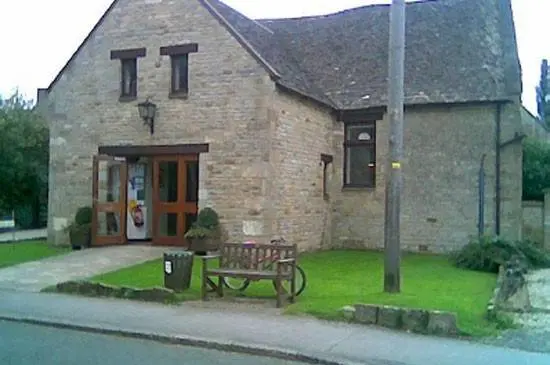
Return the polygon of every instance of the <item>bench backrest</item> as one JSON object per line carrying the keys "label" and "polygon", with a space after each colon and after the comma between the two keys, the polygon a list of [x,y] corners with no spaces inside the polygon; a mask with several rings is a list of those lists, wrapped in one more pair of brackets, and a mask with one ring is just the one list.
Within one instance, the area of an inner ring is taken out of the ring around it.
{"label": "bench backrest", "polygon": [[[264,244],[246,245],[242,243],[223,243],[220,249],[221,253],[220,268],[227,269],[236,269],[261,271],[268,270],[275,270],[276,266],[272,263],[278,259],[297,258],[297,244],[286,244],[274,243]],[[268,268],[271,264],[272,268]]]}

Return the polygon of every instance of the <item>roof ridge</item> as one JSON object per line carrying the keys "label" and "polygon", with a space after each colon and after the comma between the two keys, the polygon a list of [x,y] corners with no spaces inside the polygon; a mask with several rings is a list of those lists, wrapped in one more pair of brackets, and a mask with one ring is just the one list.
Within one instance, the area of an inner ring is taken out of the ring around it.
{"label": "roof ridge", "polygon": [[[270,18],[255,18],[254,20],[263,22],[278,21],[290,21],[309,20],[320,19],[329,17],[336,16],[346,15],[346,13],[357,11],[365,9],[380,8],[387,8],[392,4],[382,3],[376,4],[370,4],[348,8],[341,10],[337,11],[333,11],[325,14],[311,15],[292,17]],[[440,2],[446,0],[419,0],[415,1],[406,3],[407,6],[418,5],[423,5],[429,3]]]}

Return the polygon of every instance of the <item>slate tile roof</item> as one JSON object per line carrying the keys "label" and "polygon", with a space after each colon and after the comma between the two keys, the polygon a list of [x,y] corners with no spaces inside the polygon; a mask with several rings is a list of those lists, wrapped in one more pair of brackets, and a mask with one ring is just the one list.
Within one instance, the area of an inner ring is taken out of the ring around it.
{"label": "slate tile roof", "polygon": [[[333,14],[301,18],[252,20],[218,0],[205,0],[220,13],[281,76],[278,83],[335,108],[343,110],[383,106],[387,103],[387,82],[389,27],[389,5],[372,5],[347,10]],[[405,94],[407,104],[456,103],[515,99],[521,95],[521,73],[510,0],[426,0],[407,4]]]}

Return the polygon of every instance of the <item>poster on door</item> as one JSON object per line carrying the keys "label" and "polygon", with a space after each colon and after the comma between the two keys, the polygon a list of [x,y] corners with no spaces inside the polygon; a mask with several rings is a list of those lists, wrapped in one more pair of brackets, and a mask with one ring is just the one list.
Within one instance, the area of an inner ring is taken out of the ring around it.
{"label": "poster on door", "polygon": [[133,240],[146,239],[148,230],[146,217],[147,209],[145,205],[145,188],[146,164],[130,164],[128,168],[128,193],[127,197],[128,205],[128,210],[127,235],[129,240]]}

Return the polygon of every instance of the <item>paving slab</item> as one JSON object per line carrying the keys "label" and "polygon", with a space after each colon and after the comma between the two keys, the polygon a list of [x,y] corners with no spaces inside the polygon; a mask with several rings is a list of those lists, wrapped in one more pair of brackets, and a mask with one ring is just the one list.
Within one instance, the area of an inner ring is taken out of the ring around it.
{"label": "paving slab", "polygon": [[531,351],[550,353],[550,269],[544,269],[531,272],[527,275],[527,281],[529,297],[533,309],[530,313],[512,314],[513,318],[522,328],[505,331],[499,338],[488,339],[484,342],[492,344]]}
{"label": "paving slab", "polygon": [[84,279],[103,273],[112,271],[162,257],[163,252],[175,250],[173,248],[157,247],[142,245],[138,246],[125,246],[94,248],[51,257],[36,261],[21,264],[0,269],[0,290],[9,290],[38,292],[44,288],[64,281]]}
{"label": "paving slab", "polygon": [[172,337],[178,339],[189,339],[289,351],[305,355],[348,364],[463,365],[484,365],[488,364],[515,365],[519,364],[542,365],[550,364],[550,355],[533,353],[491,346],[465,341],[424,336],[353,324],[330,322],[309,318],[274,315],[257,311],[243,311],[241,306],[231,307],[227,305],[215,310],[207,306],[200,308],[197,303],[168,306],[158,304],[109,299],[86,298],[56,294],[14,292],[0,293],[0,318],[28,319],[65,325],[100,329],[104,331],[113,331]]}

